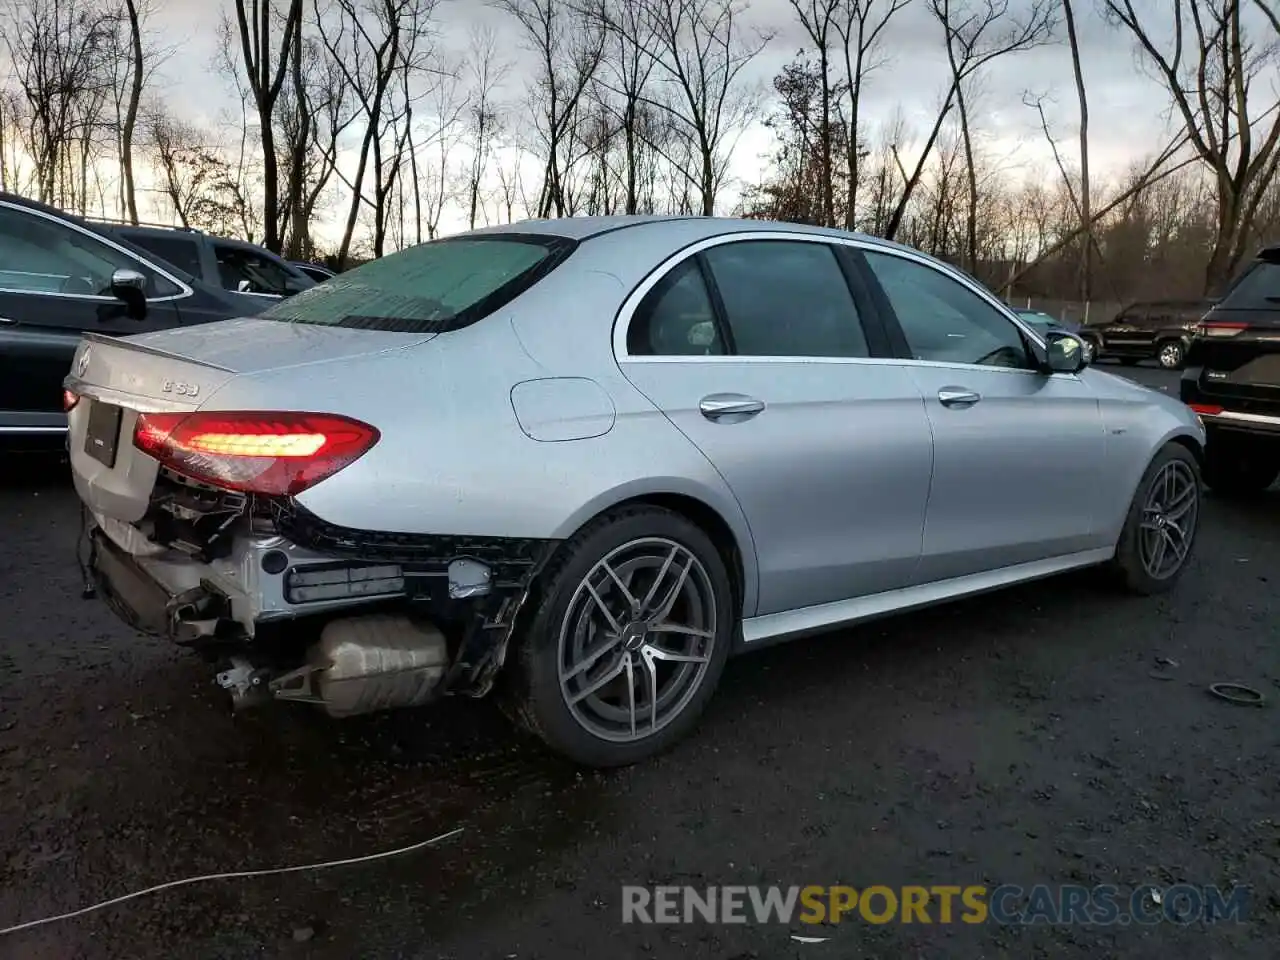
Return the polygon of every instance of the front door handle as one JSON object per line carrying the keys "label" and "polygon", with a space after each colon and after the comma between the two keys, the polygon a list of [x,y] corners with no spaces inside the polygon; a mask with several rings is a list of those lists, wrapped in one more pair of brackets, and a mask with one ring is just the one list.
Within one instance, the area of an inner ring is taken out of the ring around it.
{"label": "front door handle", "polygon": [[706,395],[699,403],[699,409],[703,416],[710,420],[718,420],[731,417],[749,418],[763,411],[765,407],[764,402],[754,398],[734,393]]}
{"label": "front door handle", "polygon": [[0,324],[16,324],[17,321],[0,315]]}
{"label": "front door handle", "polygon": [[941,388],[938,392],[938,399],[941,404],[948,407],[965,407],[973,405],[980,401],[981,397],[979,393],[960,387],[949,386]]}

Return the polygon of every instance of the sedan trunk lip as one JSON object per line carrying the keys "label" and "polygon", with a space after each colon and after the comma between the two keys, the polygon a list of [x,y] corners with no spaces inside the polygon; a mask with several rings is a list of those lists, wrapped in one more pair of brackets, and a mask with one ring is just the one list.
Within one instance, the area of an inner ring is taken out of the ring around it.
{"label": "sedan trunk lip", "polygon": [[91,343],[95,342],[118,346],[122,345],[129,350],[186,363],[193,363],[208,368],[231,374],[238,372],[223,365],[155,347],[141,343],[135,340],[87,331],[82,336],[85,341]]}

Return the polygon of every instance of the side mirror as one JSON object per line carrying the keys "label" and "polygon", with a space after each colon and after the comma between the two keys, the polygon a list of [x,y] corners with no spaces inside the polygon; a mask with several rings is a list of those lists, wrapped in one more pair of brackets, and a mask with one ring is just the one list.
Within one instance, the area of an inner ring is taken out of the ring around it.
{"label": "side mirror", "polygon": [[237,292],[244,293],[252,292],[252,284],[250,280],[246,279],[242,279],[237,282]]}
{"label": "side mirror", "polygon": [[112,272],[110,288],[113,295],[125,303],[131,316],[138,320],[146,316],[146,297],[147,277],[139,271],[127,268],[121,268]]}
{"label": "side mirror", "polygon": [[1088,364],[1089,360],[1086,345],[1082,339],[1073,334],[1061,331],[1052,331],[1046,334],[1046,365],[1049,373],[1078,373]]}

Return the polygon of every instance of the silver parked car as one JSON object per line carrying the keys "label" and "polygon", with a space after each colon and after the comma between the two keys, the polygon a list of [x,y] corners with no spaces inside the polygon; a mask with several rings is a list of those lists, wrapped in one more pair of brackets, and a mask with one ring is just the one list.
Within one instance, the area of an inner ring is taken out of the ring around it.
{"label": "silver parked car", "polygon": [[237,706],[278,699],[321,703],[334,717],[425,703],[444,694],[500,694],[518,719],[558,751],[590,766],[632,763],[686,735],[713,693],[730,653],[1085,566],[1109,564],[1128,587],[1143,594],[1167,590],[1185,569],[1197,529],[1204,429],[1182,403],[1086,366],[1080,341],[1068,332],[1039,333],[969,277],[909,248],[863,236],[795,225],[695,217],[625,217],[526,222],[434,241],[356,268],[251,318],[122,338],[86,335],[66,382],[74,483],[89,512],[86,580],[128,623],[208,653]]}

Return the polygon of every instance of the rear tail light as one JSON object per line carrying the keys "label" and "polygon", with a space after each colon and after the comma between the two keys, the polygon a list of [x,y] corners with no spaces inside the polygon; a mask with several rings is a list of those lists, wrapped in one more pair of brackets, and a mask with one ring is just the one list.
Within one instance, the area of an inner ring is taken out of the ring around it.
{"label": "rear tail light", "polygon": [[64,413],[68,413],[78,404],[80,397],[78,394],[68,389],[63,389],[63,405]]}
{"label": "rear tail light", "polygon": [[1207,322],[1202,322],[1196,326],[1196,334],[1202,337],[1221,338],[1234,337],[1248,328],[1248,324],[1244,323],[1220,322],[1211,321]]}
{"label": "rear tail light", "polygon": [[293,496],[338,472],[366,453],[381,437],[376,427],[331,413],[211,411],[186,414],[145,413],[138,416],[133,435],[133,445],[179,474],[229,490],[266,495]]}
{"label": "rear tail light", "polygon": [[1224,409],[1221,405],[1217,405],[1192,403],[1188,405],[1193,411],[1199,415],[1215,416],[1222,413]]}

